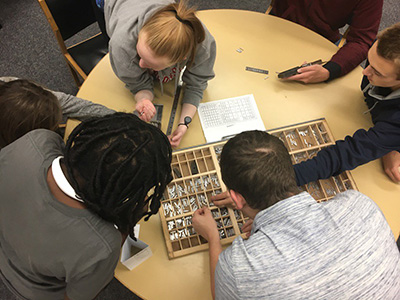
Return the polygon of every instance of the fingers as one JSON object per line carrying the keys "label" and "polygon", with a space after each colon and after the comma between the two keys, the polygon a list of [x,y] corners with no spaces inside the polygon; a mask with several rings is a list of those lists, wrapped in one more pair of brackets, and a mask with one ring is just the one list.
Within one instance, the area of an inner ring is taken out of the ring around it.
{"label": "fingers", "polygon": [[187,127],[185,126],[178,126],[176,130],[171,134],[173,135],[168,136],[171,146],[175,148],[178,147],[183,137],[187,130]]}
{"label": "fingers", "polygon": [[400,169],[399,167],[395,167],[395,168],[392,172],[396,182],[400,182]]}
{"label": "fingers", "polygon": [[195,211],[194,210],[193,217],[197,216],[204,215],[204,208],[206,207],[201,207],[203,208],[200,208]]}
{"label": "fingers", "polygon": [[383,167],[385,172],[389,177],[391,180],[397,183],[400,182],[400,153],[397,151],[393,151],[389,153],[382,157]]}
{"label": "fingers", "polygon": [[393,168],[389,168],[385,169],[385,173],[388,175],[391,180],[398,183],[399,181],[400,183],[400,175],[399,168],[397,167],[391,167]]}
{"label": "fingers", "polygon": [[296,75],[286,78],[288,80],[299,81],[304,82],[308,80],[309,74],[305,73]]}
{"label": "fingers", "polygon": [[144,100],[139,101],[136,106],[136,109],[139,113],[139,118],[146,122],[149,122],[156,112],[156,110],[153,104],[150,100],[146,99],[142,99]]}
{"label": "fingers", "polygon": [[210,199],[210,201],[214,203],[217,207],[221,207],[228,206],[228,207],[236,209],[236,204],[232,199],[228,191],[227,191],[220,194],[212,196]]}
{"label": "fingers", "polygon": [[229,192],[227,191],[224,192],[213,196],[212,195],[211,200],[213,202],[223,200],[230,197]]}
{"label": "fingers", "polygon": [[245,232],[250,232],[252,228],[253,221],[252,219],[248,219],[242,227],[242,231]]}
{"label": "fingers", "polygon": [[215,206],[219,207],[223,207],[227,206],[232,208],[236,208],[236,205],[231,198],[226,198],[228,199],[224,199],[216,201],[211,201],[213,202]]}

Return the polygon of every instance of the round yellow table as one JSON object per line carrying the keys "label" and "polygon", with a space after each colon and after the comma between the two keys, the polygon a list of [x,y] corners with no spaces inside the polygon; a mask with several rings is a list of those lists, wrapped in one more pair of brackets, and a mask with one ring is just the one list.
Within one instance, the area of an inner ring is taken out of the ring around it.
{"label": "round yellow table", "polygon": [[[255,12],[234,10],[211,10],[198,12],[198,16],[205,24],[217,42],[217,57],[214,70],[216,74],[204,94],[203,102],[218,100],[253,93],[266,128],[270,129],[325,117],[335,138],[341,139],[359,129],[372,126],[369,114],[362,114],[367,110],[360,87],[363,70],[359,67],[344,77],[327,83],[305,85],[297,82],[281,81],[276,77],[276,73],[301,64],[305,61],[328,60],[337,51],[337,47],[324,38],[296,24],[271,16]],[[142,222],[140,239],[150,245],[154,255],[131,272],[119,263],[115,276],[126,286],[144,299],[211,299],[208,255],[206,251],[170,260],[168,258],[159,216],[155,215],[147,222]],[[379,160],[357,168],[352,173],[359,190],[373,199],[381,208],[397,239],[400,229],[400,185],[395,184],[384,174]],[[114,74],[111,68],[107,55],[89,75],[77,95],[120,111],[133,112],[135,104],[132,95]],[[197,114],[180,146],[181,148],[206,143]],[[159,88],[155,92],[156,98],[155,102],[164,104],[163,122],[162,130],[166,131],[173,98],[173,84],[167,84],[164,90],[164,95],[160,95]],[[269,78],[262,74],[245,71],[246,66],[270,70]],[[71,130],[75,123],[69,121],[67,131]],[[240,48],[244,49],[241,53],[236,50]]]}

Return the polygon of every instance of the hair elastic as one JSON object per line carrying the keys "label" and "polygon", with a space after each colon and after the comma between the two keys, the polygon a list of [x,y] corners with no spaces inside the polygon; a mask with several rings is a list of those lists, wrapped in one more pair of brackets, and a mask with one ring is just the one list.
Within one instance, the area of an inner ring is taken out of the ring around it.
{"label": "hair elastic", "polygon": [[84,203],[84,202],[76,193],[74,189],[68,181],[63,172],[60,164],[60,160],[64,157],[60,156],[53,160],[52,165],[52,173],[55,181],[57,185],[65,194],[74,199],[80,202]]}
{"label": "hair elastic", "polygon": [[177,12],[175,10],[175,16],[177,20],[186,25],[190,27],[194,30],[193,26],[192,26],[191,22],[188,21],[183,19],[180,17],[179,17]]}

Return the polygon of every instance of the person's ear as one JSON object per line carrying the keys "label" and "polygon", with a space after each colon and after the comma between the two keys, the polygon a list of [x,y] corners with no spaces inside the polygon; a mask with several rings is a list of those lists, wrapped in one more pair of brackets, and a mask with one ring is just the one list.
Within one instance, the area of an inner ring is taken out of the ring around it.
{"label": "person's ear", "polygon": [[239,193],[233,190],[229,190],[229,193],[233,201],[234,201],[238,210],[242,209],[246,202],[243,196]]}

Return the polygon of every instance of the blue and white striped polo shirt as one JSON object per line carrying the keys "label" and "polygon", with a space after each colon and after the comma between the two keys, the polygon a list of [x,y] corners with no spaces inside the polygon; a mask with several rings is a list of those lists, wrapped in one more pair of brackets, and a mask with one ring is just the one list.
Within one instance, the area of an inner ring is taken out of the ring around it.
{"label": "blue and white striped polo shirt", "polygon": [[258,213],[253,223],[252,236],[246,241],[240,237],[235,240],[232,245],[220,254],[215,276],[216,299],[277,299],[281,300],[298,299],[363,299],[367,300],[386,299],[400,299],[400,255],[392,232],[381,211],[371,199],[356,191],[347,191],[324,203],[317,203],[309,194],[305,192],[281,201],[273,206]]}

